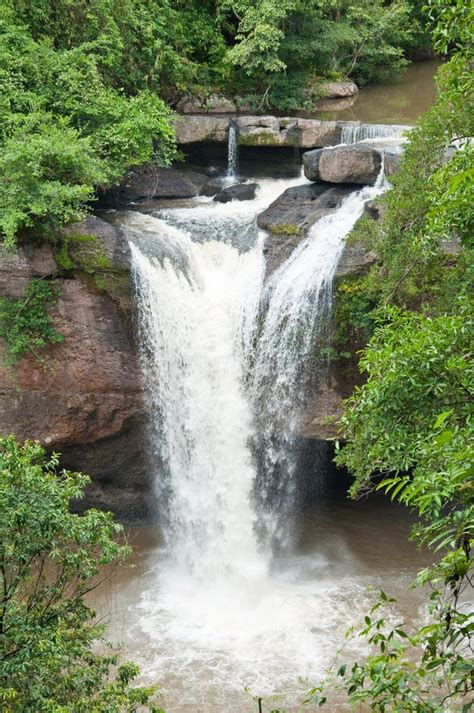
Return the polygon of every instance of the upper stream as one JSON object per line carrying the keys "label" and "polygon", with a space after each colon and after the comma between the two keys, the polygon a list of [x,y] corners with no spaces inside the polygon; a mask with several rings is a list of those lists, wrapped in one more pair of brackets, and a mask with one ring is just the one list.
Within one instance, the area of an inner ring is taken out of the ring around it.
{"label": "upper stream", "polygon": [[[145,213],[129,212],[120,217],[130,239],[139,312],[141,356],[149,397],[151,459],[155,473],[155,528],[136,529],[138,573],[123,572],[98,602],[100,610],[111,615],[110,632],[140,664],[145,680],[161,685],[167,711],[252,711],[252,695],[278,695],[278,704],[294,711],[309,687],[318,681],[343,644],[345,629],[370,607],[369,587],[387,586],[387,579],[398,590],[416,570],[417,555],[405,544],[409,566],[399,554],[406,531],[397,510],[389,509],[386,518],[366,507],[344,505],[328,483],[328,461],[311,454],[306,465],[297,457],[298,416],[305,398],[305,371],[316,345],[325,343],[334,275],[348,233],[368,201],[386,188],[381,175],[376,185],[351,192],[337,210],[319,220],[286,261],[265,281],[265,235],[256,226],[255,217],[288,187],[306,182],[303,178],[259,180],[255,200],[222,204],[203,198]],[[305,512],[296,506],[295,496],[307,478],[314,484]],[[396,550],[389,568],[376,543],[382,531]],[[355,655],[361,645],[358,641],[346,644],[345,656]],[[373,550],[367,562],[363,548]]]}

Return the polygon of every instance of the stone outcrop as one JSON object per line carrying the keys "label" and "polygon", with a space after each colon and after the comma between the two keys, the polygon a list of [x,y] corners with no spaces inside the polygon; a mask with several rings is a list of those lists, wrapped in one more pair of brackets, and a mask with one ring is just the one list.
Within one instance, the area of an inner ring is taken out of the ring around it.
{"label": "stone outcrop", "polygon": [[262,146],[311,148],[329,146],[336,144],[340,141],[342,126],[334,121],[324,121],[294,117],[256,116],[248,116],[226,117],[199,115],[187,115],[176,118],[174,124],[178,143],[183,145],[200,142],[217,143],[227,143],[229,126],[231,121],[238,127],[238,141],[240,145],[257,147]]}
{"label": "stone outcrop", "polygon": [[326,181],[332,183],[346,183],[364,185],[373,185],[378,177],[382,164],[382,156],[379,151],[365,144],[346,145],[306,152],[303,156],[304,172],[307,179],[314,181]]}
{"label": "stone outcrop", "polygon": [[351,81],[345,82],[329,82],[322,85],[321,90],[321,97],[327,99],[337,99],[356,96],[359,91],[357,85]]}
{"label": "stone outcrop", "polygon": [[266,262],[266,273],[267,277],[285,261],[294,249],[306,236],[312,225],[318,220],[338,208],[344,198],[351,192],[352,188],[347,186],[335,187],[330,184],[321,183],[293,187],[288,189],[280,196],[263,212],[258,216],[257,225],[268,233],[265,244]]}
{"label": "stone outcrop", "polygon": [[79,270],[59,271],[50,247],[29,245],[14,255],[0,249],[0,295],[12,298],[18,298],[31,277],[53,278],[60,289],[59,299],[51,311],[54,328],[64,335],[64,342],[50,346],[43,351],[44,364],[39,365],[32,354],[24,355],[14,368],[4,363],[4,345],[0,343],[0,433],[13,433],[21,439],[38,439],[48,450],[61,452],[63,465],[89,474],[94,479],[81,506],[98,506],[112,509],[120,515],[135,518],[145,515],[150,488],[147,473],[144,438],[146,418],[141,380],[131,319],[133,309],[128,270],[128,244],[119,230],[96,218],[68,227],[70,242],[74,241],[73,236],[100,235],[99,243],[107,259],[107,266],[86,274]]}
{"label": "stone outcrop", "polygon": [[338,143],[340,136],[340,129],[334,121],[322,121],[297,117],[283,118],[271,116],[265,116],[259,117],[250,116],[237,118],[236,122],[238,129],[238,144],[255,147],[262,146],[293,146],[305,148],[330,146]]}
{"label": "stone outcrop", "polygon": [[237,105],[233,100],[221,94],[213,94],[206,97],[198,97],[196,96],[184,97],[177,103],[176,108],[177,111],[184,114],[222,114],[235,113],[237,110]]}
{"label": "stone outcrop", "polygon": [[164,168],[149,164],[128,172],[124,179],[119,186],[108,191],[100,197],[100,205],[114,207],[123,207],[127,204],[153,199],[171,199],[190,198],[199,195],[201,189],[208,180],[208,176],[188,169]]}
{"label": "stone outcrop", "polygon": [[187,115],[183,116],[178,116],[173,122],[176,134],[177,142],[182,145],[201,142],[210,143],[227,143],[230,121],[229,117],[198,115]]}
{"label": "stone outcrop", "polygon": [[214,200],[218,202],[225,203],[234,200],[241,200],[239,201],[252,200],[255,196],[257,187],[257,183],[240,183],[225,188],[220,192],[214,196]]}

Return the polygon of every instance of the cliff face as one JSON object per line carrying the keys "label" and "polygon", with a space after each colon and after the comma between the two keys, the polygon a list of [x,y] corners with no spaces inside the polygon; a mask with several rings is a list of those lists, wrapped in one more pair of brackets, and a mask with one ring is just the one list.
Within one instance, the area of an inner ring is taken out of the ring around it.
{"label": "cliff face", "polygon": [[80,234],[101,234],[101,254],[107,256],[107,267],[99,270],[59,270],[50,248],[29,246],[14,256],[3,251],[0,255],[0,295],[17,299],[32,276],[53,279],[60,289],[58,301],[51,311],[54,328],[64,335],[64,342],[50,346],[43,351],[44,363],[39,365],[33,354],[27,354],[13,367],[4,364],[4,345],[0,344],[0,432],[41,441],[49,450],[61,452],[63,466],[87,472],[94,479],[83,505],[110,508],[123,515],[138,517],[146,512],[150,482],[145,457],[144,429],[145,412],[141,379],[132,327],[132,301],[128,273],[125,268],[128,246],[118,230],[92,217],[80,226]]}
{"label": "cliff face", "polygon": [[[122,518],[137,519],[145,516],[150,508],[155,464],[147,461],[147,409],[134,332],[134,304],[130,273],[129,243],[121,229],[97,218],[91,217],[64,230],[56,254],[51,246],[29,244],[12,254],[0,248],[0,297],[19,298],[32,278],[52,280],[59,288],[59,298],[50,311],[54,328],[64,335],[64,341],[42,350],[43,361],[40,365],[32,353],[25,354],[14,367],[5,364],[5,346],[0,339],[0,433],[38,440],[49,450],[62,453],[62,464],[68,468],[82,471],[93,477],[85,499],[79,506],[112,509]],[[267,276],[281,264],[305,236],[315,220],[335,210],[355,187],[323,183],[291,187],[259,216],[257,224],[267,232],[266,250]],[[321,440],[333,435],[333,428],[325,423],[326,417],[339,415],[342,399],[349,395],[360,379],[355,356],[330,362],[325,380],[309,375],[308,402],[299,424],[302,438]],[[127,199],[152,195],[197,194],[205,177],[169,169],[137,172],[127,178]],[[351,244],[344,252],[335,279],[363,275],[375,257],[362,246]],[[353,353],[363,344],[349,344],[349,351]],[[118,201],[125,198],[119,191]]]}

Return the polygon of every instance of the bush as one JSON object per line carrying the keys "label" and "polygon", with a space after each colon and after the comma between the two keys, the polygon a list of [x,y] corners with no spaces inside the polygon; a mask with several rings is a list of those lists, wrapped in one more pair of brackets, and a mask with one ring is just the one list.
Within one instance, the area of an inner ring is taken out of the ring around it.
{"label": "bush", "polygon": [[58,456],[47,457],[39,444],[28,442],[20,444],[11,436],[0,440],[0,588],[3,594],[0,606],[0,708],[7,713],[54,711],[93,713],[134,712],[141,706],[146,710],[159,713],[153,689],[132,686],[139,670],[133,663],[119,663],[118,655],[96,653],[97,642],[104,643],[104,627],[96,625],[93,610],[85,603],[85,595],[97,587],[106,568],[124,561],[131,550],[116,541],[122,530],[110,514],[90,509],[81,516],[70,513],[71,500],[82,497],[88,478],[82,474],[58,470]]}

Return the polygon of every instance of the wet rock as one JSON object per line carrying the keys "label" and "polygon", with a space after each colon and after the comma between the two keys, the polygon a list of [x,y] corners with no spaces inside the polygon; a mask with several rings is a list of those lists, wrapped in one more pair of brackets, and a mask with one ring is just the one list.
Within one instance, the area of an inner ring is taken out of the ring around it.
{"label": "wet rock", "polygon": [[241,200],[239,201],[251,200],[254,198],[257,187],[257,183],[248,183],[244,184],[237,184],[224,189],[214,197],[214,200],[219,202],[224,203],[234,200]]}
{"label": "wet rock", "polygon": [[211,94],[206,97],[184,97],[177,103],[176,108],[177,111],[184,114],[202,114],[236,113],[237,107],[233,100],[221,94]]}
{"label": "wet rock", "polygon": [[208,179],[206,175],[190,170],[182,170],[174,168],[165,168],[150,164],[148,164],[127,173],[119,187],[110,190],[100,197],[100,205],[105,206],[122,207],[129,203],[138,202],[153,199],[191,198],[197,196]]}
{"label": "wet rock", "polygon": [[347,183],[367,185],[373,185],[379,175],[382,163],[382,156],[380,152],[365,144],[354,144],[352,145],[344,145],[307,152],[303,156],[304,172],[307,179],[314,181],[327,181],[331,183]]}
{"label": "wet rock", "polygon": [[321,97],[327,99],[337,99],[356,96],[359,91],[357,86],[354,82],[348,81],[346,82],[330,82],[323,85],[321,89]]}
{"label": "wet rock", "polygon": [[343,200],[353,189],[349,187],[335,187],[330,184],[322,183],[292,187],[288,189],[280,196],[263,212],[258,216],[257,225],[269,233],[265,243],[266,265],[266,271],[267,277],[285,261],[297,245],[304,239],[312,225],[319,219],[337,209]]}
{"label": "wet rock", "polygon": [[219,193],[223,192],[224,183],[223,179],[217,178],[207,182],[201,189],[200,195],[212,197]]}

